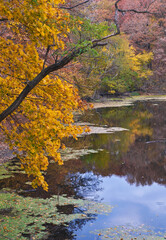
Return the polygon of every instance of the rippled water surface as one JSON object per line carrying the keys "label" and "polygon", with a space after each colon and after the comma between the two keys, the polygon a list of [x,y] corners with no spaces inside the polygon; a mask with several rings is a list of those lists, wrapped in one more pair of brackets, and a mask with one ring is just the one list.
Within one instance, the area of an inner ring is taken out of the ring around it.
{"label": "rippled water surface", "polygon": [[[90,111],[80,118],[80,122],[84,122],[93,127],[93,131],[78,138],[77,143],[73,140],[67,141],[67,148],[63,154],[64,162],[63,166],[52,163],[49,168],[46,177],[49,187],[48,194],[41,189],[33,190],[28,183],[26,175],[19,170],[19,165],[16,160],[11,161],[2,172],[0,181],[2,202],[0,212],[2,227],[2,236],[6,239],[12,236],[10,232],[15,232],[14,239],[18,236],[23,239],[81,239],[85,240],[110,239],[166,239],[166,102],[162,101],[142,101],[130,106],[106,108],[101,108]],[[17,209],[13,202],[23,207]],[[16,224],[14,219],[18,219]]]}

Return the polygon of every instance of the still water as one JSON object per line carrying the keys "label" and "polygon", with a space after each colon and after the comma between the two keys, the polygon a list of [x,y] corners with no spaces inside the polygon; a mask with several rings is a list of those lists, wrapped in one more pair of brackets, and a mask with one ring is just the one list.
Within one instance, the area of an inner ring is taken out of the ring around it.
{"label": "still water", "polygon": [[[6,204],[9,202],[10,207],[0,210],[1,222],[5,219],[10,219],[10,223],[8,226],[17,228],[17,231],[12,239],[17,239],[17,235],[22,239],[74,239],[78,240],[121,239],[166,239],[166,102],[162,101],[141,101],[129,106],[121,107],[98,108],[90,111],[80,118],[80,122],[85,122],[92,127],[93,131],[78,138],[78,141],[71,140],[66,142],[67,147],[66,152],[62,153],[64,160],[64,166],[59,166],[54,163],[50,164],[46,177],[49,187],[48,194],[41,189],[33,190],[28,184],[27,176],[18,169],[12,171],[12,175],[2,173],[5,178],[1,177],[0,183],[2,195]],[[21,225],[24,220],[22,217],[20,208],[14,211],[11,202],[11,196],[7,195],[9,191],[10,195],[13,191],[17,195],[12,195],[12,199],[18,197],[17,203],[20,204],[24,201],[31,203],[31,213],[24,202],[22,209],[25,218],[29,219],[22,227],[14,222],[13,217],[21,219]],[[17,160],[14,160],[7,165],[8,170],[17,165]],[[3,224],[2,239],[7,239],[10,235],[4,229]],[[81,200],[90,201],[84,205],[79,206]],[[63,198],[70,199],[70,202],[62,204]],[[96,204],[92,211],[90,205],[93,201]],[[35,213],[36,204],[40,205],[40,209]],[[41,207],[49,205],[50,209],[45,209]],[[40,221],[36,228],[37,217]],[[54,207],[54,195],[57,202]],[[48,213],[48,217],[43,217]],[[53,220],[56,214],[56,218],[53,222]]]}

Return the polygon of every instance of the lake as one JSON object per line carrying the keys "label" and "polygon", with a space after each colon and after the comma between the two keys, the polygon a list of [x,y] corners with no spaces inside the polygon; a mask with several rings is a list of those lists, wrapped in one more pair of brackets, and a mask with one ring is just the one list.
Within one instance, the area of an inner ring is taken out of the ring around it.
{"label": "lake", "polygon": [[166,239],[166,101],[158,100],[146,100],[138,101],[122,105],[116,104],[111,107],[98,107],[92,110],[87,111],[83,116],[79,116],[79,121],[81,124],[85,123],[91,128],[91,132],[79,136],[77,141],[71,139],[65,140],[67,148],[61,153],[64,160],[64,166],[59,166],[55,163],[51,163],[45,176],[49,186],[49,191],[46,192],[39,188],[35,190],[31,188],[29,180],[25,174],[20,169],[19,163],[16,158],[5,164],[5,168],[1,166],[0,171],[1,175],[0,180],[1,191],[0,214],[1,228],[0,239],[71,239],[86,240],[113,239],[120,240],[129,239],[156,239],[154,240]]}

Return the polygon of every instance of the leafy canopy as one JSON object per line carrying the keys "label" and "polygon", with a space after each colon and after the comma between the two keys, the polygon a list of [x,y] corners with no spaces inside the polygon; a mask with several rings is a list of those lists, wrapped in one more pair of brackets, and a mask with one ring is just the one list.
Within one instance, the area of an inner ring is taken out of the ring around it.
{"label": "leafy canopy", "polygon": [[[144,73],[144,64],[148,62],[151,56],[147,54],[141,55],[136,55],[133,48],[126,42],[120,38],[112,41],[111,48],[104,47],[99,53],[93,49],[98,46],[103,46],[106,42],[99,43],[101,39],[106,40],[105,36],[113,32],[110,36],[114,36],[118,34],[116,24],[98,23],[92,23],[88,20],[84,20],[84,23],[78,18],[76,22],[63,7],[65,0],[2,0],[0,4],[0,26],[1,30],[0,41],[0,61],[1,65],[0,74],[0,96],[1,100],[0,107],[2,112],[15,101],[20,94],[31,85],[38,76],[41,77],[37,87],[32,89],[18,108],[5,120],[0,125],[2,131],[6,138],[12,148],[16,146],[18,151],[16,153],[20,159],[23,167],[28,175],[34,177],[32,184],[33,187],[42,186],[46,191],[48,187],[44,179],[43,171],[46,171],[48,164],[48,156],[52,156],[60,165],[62,162],[59,150],[63,148],[62,139],[71,136],[75,137],[82,132],[82,128],[78,126],[74,125],[73,112],[84,109],[85,107],[73,85],[64,80],[54,73],[50,74],[43,74],[49,67],[49,73],[55,71],[55,67],[51,72],[51,67],[63,62],[61,68],[77,56],[90,50],[86,57],[96,59],[90,63],[89,60],[79,60],[83,70],[80,75],[84,77],[84,71],[88,76],[88,82],[93,82],[90,87],[94,89],[100,84],[100,80],[106,81],[107,88],[114,92],[127,85],[124,76],[131,77],[131,81],[129,81],[127,87],[130,88],[133,83],[133,79],[137,79],[141,77],[147,77],[149,73],[146,68]],[[67,51],[67,39],[71,37],[74,47],[71,43],[71,51]],[[73,75],[66,70],[64,75]],[[57,55],[62,52],[61,58]],[[82,29],[80,32],[80,24],[82,24]],[[115,79],[113,85],[111,79]],[[114,70],[111,73],[110,68]]]}
{"label": "leafy canopy", "polygon": [[117,36],[115,40],[112,42],[111,49],[110,48],[107,50],[109,54],[110,61],[110,65],[107,66],[107,71],[103,74],[102,79],[103,86],[105,86],[110,93],[120,92],[121,93],[127,91],[131,91],[139,89],[139,87],[143,85],[143,82],[147,80],[150,75],[152,75],[152,71],[148,68],[148,64],[150,63],[153,58],[153,56],[152,52],[149,52],[149,53],[145,51],[141,53],[137,53],[135,48],[131,45],[125,35],[121,35],[123,36]]}
{"label": "leafy canopy", "polygon": [[[89,94],[91,95],[97,90],[104,93],[106,92],[112,94],[117,93],[122,93],[128,91],[133,91],[138,89],[142,86],[144,81],[148,81],[148,76],[152,75],[152,71],[148,68],[148,64],[150,63],[153,58],[152,52],[143,52],[137,53],[135,48],[132,46],[127,38],[124,34],[122,34],[113,38],[112,38],[109,44],[101,48],[93,49],[82,55],[78,58],[81,64],[80,72],[82,73],[81,81],[80,79],[78,83],[82,82],[85,90],[82,94],[86,96]],[[109,34],[109,29],[107,25],[105,36]],[[86,36],[88,39],[89,34],[93,35],[87,31]],[[102,24],[98,24],[98,26],[102,25],[103,28],[103,22]]]}
{"label": "leafy canopy", "polygon": [[[72,25],[69,14],[58,6],[64,4],[64,0],[14,0],[12,1],[2,0],[0,4],[0,14],[1,18],[0,27],[2,31],[0,38],[0,62],[1,66],[0,75],[0,97],[1,101],[0,106],[1,111],[5,110],[17,97],[28,82],[34,78],[43,69],[43,57],[46,47],[52,44],[52,51],[59,49],[63,50],[65,46],[66,37]],[[76,89],[70,84],[61,80],[55,75],[47,75],[38,85],[38,87],[33,89],[22,103],[13,114],[1,123],[0,127],[12,149],[15,145],[18,150],[17,155],[21,160],[23,167],[28,175],[32,175],[34,179],[32,183],[33,187],[42,186],[46,191],[48,187],[42,172],[46,170],[48,165],[48,156],[52,157],[62,165],[62,162],[59,151],[62,146],[62,138],[71,136],[75,137],[83,130],[79,127],[74,125],[73,112],[81,109],[82,104]]]}

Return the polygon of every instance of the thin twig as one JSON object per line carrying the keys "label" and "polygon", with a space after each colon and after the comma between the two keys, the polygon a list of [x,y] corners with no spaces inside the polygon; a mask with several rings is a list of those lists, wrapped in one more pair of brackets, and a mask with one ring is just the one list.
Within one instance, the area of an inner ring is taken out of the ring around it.
{"label": "thin twig", "polygon": [[50,50],[51,47],[56,45],[54,44],[50,45],[47,47],[47,49],[44,61],[43,66],[43,70],[45,68],[45,64],[47,60],[48,54]]}

